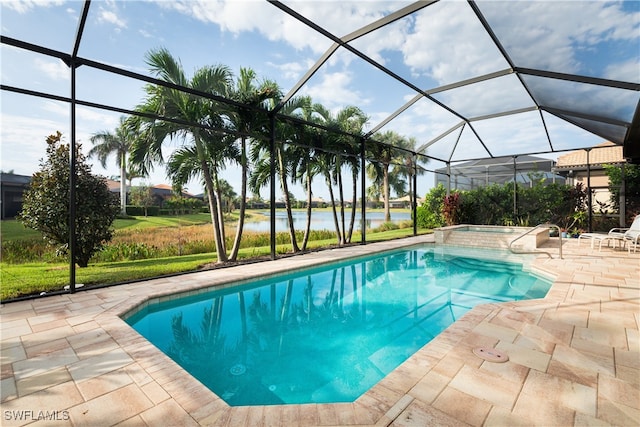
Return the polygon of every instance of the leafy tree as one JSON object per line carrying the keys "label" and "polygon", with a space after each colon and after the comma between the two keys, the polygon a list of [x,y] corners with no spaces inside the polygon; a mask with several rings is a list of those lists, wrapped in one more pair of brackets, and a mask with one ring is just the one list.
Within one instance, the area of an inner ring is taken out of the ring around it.
{"label": "leafy tree", "polygon": [[140,186],[131,189],[131,201],[132,205],[144,208],[144,216],[146,217],[148,214],[148,208],[154,205],[155,200],[154,199],[151,188],[147,186]]}
{"label": "leafy tree", "polygon": [[[46,240],[59,247],[58,253],[67,254],[70,237],[70,229],[69,225],[70,209],[69,165],[70,146],[61,142],[62,133],[58,132],[47,137],[46,159],[40,162],[41,169],[33,175],[30,186],[24,194],[23,208],[18,217],[25,226],[40,231]],[[82,154],[80,144],[76,144],[76,161],[75,218],[75,263],[80,267],[86,267],[92,255],[101,249],[103,245],[111,239],[113,232],[111,226],[118,213],[118,204],[115,195],[110,192],[104,178],[92,175],[90,168]]]}
{"label": "leafy tree", "polygon": [[625,181],[625,197],[627,218],[625,219],[627,224],[631,223],[636,214],[640,214],[640,165],[628,164],[624,164],[624,175],[621,167],[610,165],[604,165],[605,170],[609,180],[609,189],[611,193],[611,202],[616,209],[619,209],[621,188],[623,177]]}

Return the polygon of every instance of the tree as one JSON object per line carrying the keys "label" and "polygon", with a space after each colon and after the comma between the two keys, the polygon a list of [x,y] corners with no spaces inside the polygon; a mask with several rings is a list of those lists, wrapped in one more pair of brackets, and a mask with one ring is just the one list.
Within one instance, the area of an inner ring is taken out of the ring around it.
{"label": "tree", "polygon": [[[209,98],[196,95],[159,85],[146,85],[147,97],[145,102],[136,109],[142,113],[166,118],[171,120],[141,118],[142,136],[137,139],[132,150],[132,159],[144,172],[153,167],[153,163],[164,163],[162,148],[166,138],[183,138],[186,145],[182,148],[191,148],[196,160],[192,174],[201,176],[205,184],[205,188],[209,204],[218,262],[227,262],[227,257],[219,209],[219,201],[216,196],[214,180],[218,167],[210,156],[212,149],[206,145],[212,141],[213,129],[224,128],[228,108]],[[208,66],[197,69],[191,79],[187,78],[180,62],[173,57],[166,49],[151,50],[147,55],[146,61],[155,75],[164,81],[211,95],[226,96],[232,83],[232,72],[225,66]]]}
{"label": "tree", "polygon": [[88,154],[89,158],[96,156],[100,162],[103,168],[106,168],[106,160],[111,154],[115,154],[120,171],[120,211],[121,215],[126,216],[126,205],[127,193],[126,180],[128,175],[127,170],[127,155],[137,135],[136,129],[127,125],[124,117],[120,117],[120,123],[114,133],[107,131],[101,131],[94,134],[90,139],[94,145]]}
{"label": "tree", "polygon": [[131,189],[131,203],[135,206],[142,207],[144,211],[144,216],[147,217],[148,213],[148,208],[153,205],[155,201],[152,192],[151,188],[147,186],[139,186]]}
{"label": "tree", "polygon": [[[70,237],[70,229],[69,225],[70,211],[69,163],[70,146],[61,142],[62,133],[58,132],[47,137],[46,159],[40,162],[41,169],[32,176],[30,186],[24,194],[23,208],[18,217],[25,226],[40,231],[46,240],[60,247],[58,253],[67,254]],[[92,255],[101,249],[103,245],[111,239],[113,234],[111,226],[118,213],[118,205],[116,197],[109,191],[105,178],[92,175],[90,168],[82,154],[80,144],[76,144],[75,231],[75,263],[80,267],[86,267]]]}
{"label": "tree", "polygon": [[[322,141],[316,152],[316,165],[324,176],[329,192],[338,242],[339,246],[350,242],[355,221],[357,185],[360,164],[359,160],[361,139],[352,137],[351,135],[363,136],[363,127],[369,118],[357,107],[347,106],[340,110],[334,115],[325,108],[317,108],[315,112],[322,117],[321,123],[329,129],[329,131],[322,131],[321,137]],[[345,215],[344,184],[343,174],[346,170],[351,172],[352,192],[353,196],[351,217],[348,232],[346,228]],[[336,196],[333,189],[333,185],[337,185],[337,193],[340,217],[339,219],[336,204]]]}
{"label": "tree", "polygon": [[266,134],[267,123],[267,115],[256,111],[256,107],[266,107],[267,101],[281,98],[280,90],[275,82],[266,79],[258,84],[256,72],[249,68],[241,67],[240,74],[235,84],[230,89],[230,98],[241,104],[230,113],[229,118],[234,128],[240,135],[240,152],[241,180],[239,218],[234,242],[229,259],[235,261],[239,251],[244,223],[249,175],[249,162],[247,144],[249,140],[253,140],[258,133]]}

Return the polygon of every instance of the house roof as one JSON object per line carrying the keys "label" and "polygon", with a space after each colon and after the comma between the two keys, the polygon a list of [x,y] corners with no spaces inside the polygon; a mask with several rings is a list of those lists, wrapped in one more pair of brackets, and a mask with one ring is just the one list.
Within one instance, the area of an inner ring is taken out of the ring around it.
{"label": "house roof", "polygon": [[573,151],[558,157],[556,168],[586,167],[587,163],[591,165],[614,164],[621,164],[626,162],[623,156],[623,147],[608,141],[606,141],[592,148],[589,153],[589,161],[587,162],[587,150],[581,150]]}
{"label": "house roof", "polygon": [[5,173],[1,173],[0,182],[6,185],[16,185],[21,186],[28,185],[31,180],[31,176],[12,174],[14,173]]}

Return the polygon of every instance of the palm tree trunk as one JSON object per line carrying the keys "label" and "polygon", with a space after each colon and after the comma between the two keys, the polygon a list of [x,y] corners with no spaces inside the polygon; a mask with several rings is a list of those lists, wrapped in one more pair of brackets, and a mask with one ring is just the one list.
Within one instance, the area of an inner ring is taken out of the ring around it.
{"label": "palm tree trunk", "polygon": [[127,215],[126,208],[126,198],[127,194],[126,189],[126,153],[121,153],[120,166],[120,193],[121,213],[122,217]]}
{"label": "palm tree trunk", "polygon": [[340,218],[342,230],[342,238],[340,243],[341,245],[346,243],[346,233],[345,210],[344,195],[342,175],[341,170],[337,170],[337,179],[339,195],[340,205]]}
{"label": "palm tree trunk", "polygon": [[384,206],[385,222],[391,222],[390,207],[390,199],[389,176],[389,164],[385,163],[383,166],[383,188]]}
{"label": "palm tree trunk", "polygon": [[246,148],[246,137],[241,137],[241,158],[242,170],[241,191],[239,213],[239,218],[233,245],[231,253],[230,260],[235,261],[239,251],[241,239],[243,232],[244,220],[246,207],[248,164]]}
{"label": "palm tree trunk", "polygon": [[207,166],[205,162],[202,162],[203,174],[205,182],[205,185],[208,197],[209,207],[213,227],[218,263],[226,262],[226,252],[223,243],[223,238],[220,234],[220,227],[218,213],[218,206],[217,197],[215,193],[213,181]]}
{"label": "palm tree trunk", "polygon": [[329,192],[334,222],[337,237],[338,241],[338,244],[342,244],[342,235],[339,224],[337,214],[335,203],[335,198],[333,192],[332,184],[329,172],[325,172],[325,177]]}
{"label": "palm tree trunk", "polygon": [[352,172],[352,192],[353,196],[352,201],[352,205],[350,221],[349,230],[347,236],[347,242],[351,242],[352,238],[355,221],[356,216],[357,204],[357,187],[358,175],[355,169]]}
{"label": "palm tree trunk", "polygon": [[306,221],[306,225],[302,245],[302,250],[304,251],[306,250],[310,234],[311,223],[312,205],[312,188],[311,183],[312,181],[310,173],[310,167],[308,164],[307,169],[306,181],[307,195],[307,203],[306,212],[307,216]]}
{"label": "palm tree trunk", "polygon": [[285,206],[287,214],[289,231],[292,247],[293,252],[299,252],[300,250],[297,244],[297,241],[295,233],[295,229],[292,216],[291,205],[286,177],[286,172],[283,161],[282,153],[282,149],[276,149],[277,154],[278,158],[278,166],[280,169],[280,183],[283,193],[285,201]]}
{"label": "palm tree trunk", "polygon": [[227,261],[226,251],[224,245],[224,236],[221,236],[220,231],[220,226],[218,214],[219,198],[216,196],[214,183],[208,163],[204,157],[200,139],[198,133],[194,131],[194,141],[200,157],[200,165],[205,182],[205,186],[207,193],[214,234],[214,239],[216,247],[217,258],[218,258],[217,262],[220,263]]}

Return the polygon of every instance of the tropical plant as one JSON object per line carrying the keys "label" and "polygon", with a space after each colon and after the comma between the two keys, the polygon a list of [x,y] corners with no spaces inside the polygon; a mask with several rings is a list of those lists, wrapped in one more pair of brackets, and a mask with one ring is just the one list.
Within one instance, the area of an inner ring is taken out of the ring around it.
{"label": "tropical plant", "polygon": [[114,153],[120,170],[120,211],[121,215],[126,216],[127,190],[126,181],[128,176],[127,167],[127,155],[131,148],[138,134],[137,129],[126,122],[125,118],[121,117],[118,125],[114,133],[104,130],[96,133],[89,139],[94,145],[88,153],[89,158],[96,156],[103,168],[106,168],[106,164],[107,158]]}
{"label": "tropical plant", "polygon": [[229,97],[237,103],[228,118],[234,129],[240,137],[240,154],[239,161],[242,172],[240,196],[239,219],[234,242],[229,259],[236,260],[242,235],[245,215],[249,169],[249,162],[247,145],[248,141],[267,134],[268,118],[266,113],[267,101],[281,98],[280,90],[275,82],[267,80],[258,83],[255,71],[249,68],[241,67],[240,74],[235,83],[229,89]]}
{"label": "tropical plant", "polygon": [[[65,254],[69,251],[70,235],[70,146],[61,142],[62,133],[58,132],[47,137],[46,160],[41,161],[41,169],[32,176],[30,187],[25,191],[22,211],[19,214],[19,218],[25,226],[40,231],[48,242],[58,246],[59,254]],[[105,178],[92,175],[90,167],[82,153],[80,144],[75,144],[75,205],[74,262],[80,267],[87,267],[90,259],[107,242],[112,238],[113,232],[111,226],[118,213],[118,206],[114,196],[109,190]]]}
{"label": "tropical plant", "polygon": [[[142,131],[141,137],[137,139],[132,150],[132,160],[143,172],[147,172],[155,164],[164,162],[162,148],[166,139],[181,138],[184,142],[183,149],[188,150],[193,157],[189,164],[193,169],[189,172],[183,170],[179,176],[198,175],[203,179],[208,200],[216,246],[217,262],[228,261],[222,231],[224,226],[220,214],[220,206],[214,181],[219,165],[211,158],[213,136],[216,130],[223,129],[229,114],[229,107],[218,102],[210,95],[221,96],[227,95],[232,83],[232,72],[225,66],[207,66],[197,69],[191,79],[187,78],[180,62],[165,49],[151,50],[146,57],[147,64],[155,75],[163,81],[190,89],[203,94],[200,96],[162,85],[149,84],[145,88],[147,95],[144,103],[136,108],[143,115],[139,118]],[[147,117],[159,117],[153,119]]]}
{"label": "tropical plant", "polygon": [[[321,122],[328,130],[321,132],[321,143],[316,152],[316,165],[324,176],[328,188],[338,243],[342,245],[351,241],[355,221],[357,186],[360,168],[360,149],[364,134],[363,130],[368,118],[358,107],[348,106],[333,114],[325,108],[319,108],[317,112],[321,118]],[[345,214],[346,202],[344,198],[344,181],[343,172],[351,171],[351,178],[353,198],[351,202],[352,211],[348,231],[346,227]],[[334,184],[337,188],[334,191]]]}

